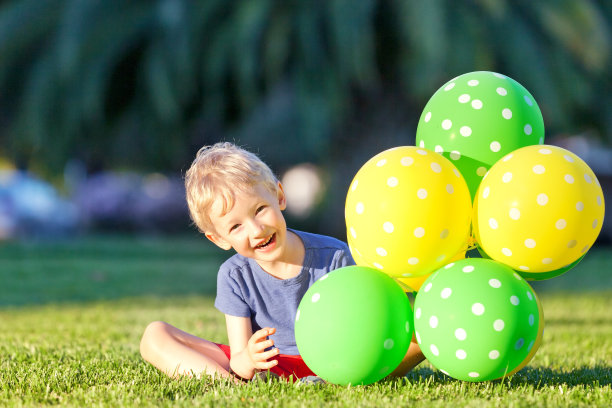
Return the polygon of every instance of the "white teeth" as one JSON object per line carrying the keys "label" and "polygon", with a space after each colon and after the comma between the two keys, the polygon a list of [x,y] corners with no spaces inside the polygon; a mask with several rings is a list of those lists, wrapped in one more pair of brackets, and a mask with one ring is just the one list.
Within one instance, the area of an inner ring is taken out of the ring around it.
{"label": "white teeth", "polygon": [[256,248],[261,248],[269,244],[271,241],[273,237],[273,235],[269,237],[267,241],[263,243],[256,246]]}

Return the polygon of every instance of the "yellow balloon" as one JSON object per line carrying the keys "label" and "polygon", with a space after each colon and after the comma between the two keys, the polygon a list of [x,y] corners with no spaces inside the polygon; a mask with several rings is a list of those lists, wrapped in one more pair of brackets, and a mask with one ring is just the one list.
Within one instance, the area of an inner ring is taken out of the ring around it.
{"label": "yellow balloon", "polygon": [[[415,277],[400,277],[396,279],[405,292],[418,292],[420,289],[423,283],[433,272],[427,274]],[[465,258],[466,252],[462,251],[449,261],[449,263],[460,260]]]}
{"label": "yellow balloon", "polygon": [[600,184],[592,170],[574,153],[556,146],[536,145],[521,148],[507,155],[492,166],[479,188],[474,203],[474,230],[477,240],[485,252],[493,259],[520,271],[535,273],[557,270],[571,264],[585,254],[595,241],[601,229],[604,216],[604,199]]}
{"label": "yellow balloon", "polygon": [[346,198],[345,215],[349,248],[357,264],[376,268],[393,277],[416,277],[428,274],[447,263],[461,251],[465,251],[470,232],[471,212],[471,200],[467,185],[461,174],[449,160],[431,151],[411,146],[401,146],[381,152],[364,164],[352,181]]}

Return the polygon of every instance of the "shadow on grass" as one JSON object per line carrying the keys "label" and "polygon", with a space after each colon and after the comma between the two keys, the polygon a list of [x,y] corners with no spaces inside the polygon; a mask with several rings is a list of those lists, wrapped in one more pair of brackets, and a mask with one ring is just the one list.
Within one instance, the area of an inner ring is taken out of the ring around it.
{"label": "shadow on grass", "polygon": [[[609,366],[600,365],[592,367],[583,367],[565,370],[560,370],[548,368],[538,368],[526,367],[513,376],[503,379],[482,382],[481,384],[494,383],[494,384],[505,383],[508,388],[520,388],[526,386],[532,386],[536,389],[544,388],[554,386],[564,386],[569,388],[585,386],[599,387],[612,385],[612,367]],[[406,379],[410,382],[421,382],[443,384],[462,382],[444,374],[439,371],[424,367],[406,374]]]}

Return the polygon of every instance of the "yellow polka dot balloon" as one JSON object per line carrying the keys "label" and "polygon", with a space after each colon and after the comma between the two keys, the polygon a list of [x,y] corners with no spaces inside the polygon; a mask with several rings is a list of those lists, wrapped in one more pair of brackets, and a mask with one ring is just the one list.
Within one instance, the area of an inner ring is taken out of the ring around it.
{"label": "yellow polka dot balloon", "polygon": [[474,202],[474,230],[477,241],[488,256],[517,270],[532,275],[561,269],[581,258],[594,243],[601,229],[604,216],[604,201],[601,187],[594,173],[583,160],[573,153],[560,147],[545,145],[535,145],[521,148],[507,155],[493,165],[480,186]]}
{"label": "yellow polka dot balloon", "polygon": [[466,249],[470,231],[471,213],[471,198],[465,181],[459,172],[449,160],[431,151],[411,146],[401,146],[381,152],[364,164],[352,181],[347,196],[345,210],[348,243],[354,259],[358,265],[373,267],[393,277],[418,277],[432,272]]}

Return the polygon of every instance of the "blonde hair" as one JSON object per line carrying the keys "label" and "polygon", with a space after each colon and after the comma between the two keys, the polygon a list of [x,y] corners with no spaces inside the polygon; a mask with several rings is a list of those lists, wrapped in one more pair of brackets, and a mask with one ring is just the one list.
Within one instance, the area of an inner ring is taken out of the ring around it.
{"label": "blonde hair", "polygon": [[200,149],[185,176],[186,198],[191,218],[202,233],[215,231],[209,215],[213,203],[220,198],[223,204],[222,214],[224,214],[232,208],[236,200],[236,194],[245,193],[260,183],[272,193],[276,193],[278,180],[269,167],[256,155],[228,142],[221,142],[210,146],[205,146]]}

